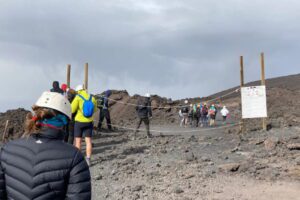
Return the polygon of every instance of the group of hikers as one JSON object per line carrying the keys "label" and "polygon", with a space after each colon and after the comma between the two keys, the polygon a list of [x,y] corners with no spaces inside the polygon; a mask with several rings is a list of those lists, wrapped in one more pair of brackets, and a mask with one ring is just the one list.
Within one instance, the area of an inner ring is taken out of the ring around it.
{"label": "group of hikers", "polygon": [[53,88],[49,91],[59,93],[66,97],[71,104],[72,114],[72,118],[64,128],[65,133],[64,137],[64,141],[70,144],[75,145],[80,151],[82,138],[84,137],[86,145],[86,161],[89,167],[91,163],[91,157],[93,145],[92,142],[92,138],[94,126],[94,115],[99,109],[99,119],[97,123],[97,130],[100,131],[102,130],[102,122],[106,119],[108,131],[112,131],[111,120],[109,110],[108,99],[111,94],[111,90],[106,90],[103,95],[101,95],[96,98],[85,90],[84,85],[78,85],[74,90],[70,88],[65,84],[63,84],[59,88],[59,82],[55,81],[53,83]]}
{"label": "group of hikers", "polygon": [[[180,123],[180,127],[189,127],[187,126],[194,127],[212,127],[216,125],[216,117],[218,113],[220,107],[212,103],[211,105],[207,105],[207,103],[189,104],[188,100],[185,100],[184,104],[179,111]],[[220,112],[222,116],[223,124],[226,124],[226,120],[229,115],[229,111],[226,107],[224,105]]]}
{"label": "group of hikers", "polygon": [[[89,161],[92,151],[91,139],[92,129],[93,115],[96,110],[97,104],[95,98],[88,94],[82,85],[77,86],[75,90],[68,89],[65,85],[60,89],[58,82],[54,82],[51,91],[47,91],[43,93],[32,107],[33,112],[26,115],[25,132],[21,138],[10,141],[2,146],[0,157],[0,199],[17,199],[21,200],[26,199],[30,200],[35,199],[52,199],[61,200],[65,199],[76,200],[91,200],[91,179],[89,167]],[[74,126],[74,146],[64,141],[66,136],[65,131],[70,125],[73,120]],[[81,137],[83,133],[85,135],[86,147],[86,159],[81,152]]]}
{"label": "group of hikers", "polygon": [[[3,145],[0,154],[0,199],[52,199],[61,200],[65,199],[76,200],[91,200],[91,179],[89,167],[91,166],[91,159],[93,147],[92,140],[94,128],[94,115],[99,110],[98,130],[102,130],[102,123],[105,117],[108,130],[112,131],[112,127],[109,110],[109,98],[112,93],[110,90],[105,91],[101,96],[94,96],[89,94],[83,85],[79,85],[74,89],[69,88],[66,84],[59,85],[59,82],[54,81],[52,90],[44,92],[32,107],[33,112],[26,115],[25,132],[21,138],[9,142]],[[188,105],[187,99],[179,112],[182,118],[181,125],[186,127],[189,123],[194,126],[207,126],[208,115],[210,119],[210,126],[214,126],[214,122],[218,109],[214,104],[209,107],[205,104],[195,104]],[[139,119],[135,130],[133,139],[135,139],[141,124],[145,123],[147,134],[147,138],[151,138],[150,127],[150,120],[152,116],[150,93],[139,97],[135,108]],[[224,107],[221,111],[224,122],[229,111]],[[81,152],[83,137],[86,145],[85,149],[86,154],[85,158]]]}
{"label": "group of hikers", "polygon": [[[65,199],[76,200],[91,200],[91,179],[89,167],[91,165],[92,147],[93,149],[92,140],[94,125],[94,114],[100,109],[98,125],[98,130],[102,128],[102,121],[106,118],[109,130],[112,130],[108,101],[112,91],[108,90],[104,94],[96,98],[87,92],[83,85],[78,85],[75,90],[70,88],[65,84],[59,86],[59,82],[54,81],[51,90],[43,93],[32,107],[33,112],[26,115],[25,128],[25,132],[21,138],[10,141],[1,147],[0,158],[0,199],[26,199],[30,200],[35,199],[50,199],[61,200]],[[149,125],[149,120],[152,116],[150,98],[150,94],[147,94],[143,97],[139,98],[136,110],[140,120],[138,122],[136,131],[134,133],[134,139],[142,122],[146,125],[147,131],[147,137],[151,137]],[[86,149],[86,158],[81,152],[82,142],[82,138],[85,139]]]}

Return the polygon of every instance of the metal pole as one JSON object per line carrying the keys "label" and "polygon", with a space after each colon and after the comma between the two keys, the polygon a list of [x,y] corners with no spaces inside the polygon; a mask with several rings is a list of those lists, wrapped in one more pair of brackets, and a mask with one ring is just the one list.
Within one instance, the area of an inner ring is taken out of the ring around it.
{"label": "metal pole", "polygon": [[[240,92],[242,91],[242,87],[244,87],[244,67],[243,56],[240,56]],[[245,122],[243,118],[242,117],[242,97],[241,100],[241,107],[240,105],[241,111],[241,117],[240,132],[243,133],[244,133],[245,127]]]}
{"label": "metal pole", "polygon": [[[264,57],[264,53],[261,53],[260,58],[261,56],[261,85],[264,86],[265,86],[265,72]],[[267,130],[266,122],[266,118],[262,118],[262,126],[263,130]]]}
{"label": "metal pole", "polygon": [[69,63],[67,66],[67,85],[69,89],[70,87],[70,82],[71,78],[70,80],[71,72],[71,66]]}
{"label": "metal pole", "polygon": [[85,72],[84,83],[84,87],[87,91],[88,87],[88,63],[85,63],[85,69],[84,67]]}

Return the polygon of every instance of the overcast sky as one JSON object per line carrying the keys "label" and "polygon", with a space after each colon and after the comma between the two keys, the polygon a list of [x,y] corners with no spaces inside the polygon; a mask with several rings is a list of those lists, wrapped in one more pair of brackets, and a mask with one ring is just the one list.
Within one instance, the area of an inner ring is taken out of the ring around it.
{"label": "overcast sky", "polygon": [[49,90],[54,79],[65,83],[66,75],[66,66],[69,62],[72,66],[72,77],[71,83],[73,87],[83,82],[83,71],[84,63],[88,62],[90,67],[89,82],[89,92],[98,93],[108,88],[115,89],[125,89],[132,95],[137,93],[142,94],[148,92],[175,99],[190,97],[205,96],[235,86],[239,84],[239,56],[244,54],[245,64],[246,81],[256,80],[260,78],[259,54],[265,51],[266,73],[267,78],[299,73],[300,29],[299,23],[300,15],[300,1],[296,0],[180,0],[89,0],[79,1],[45,0],[41,1],[31,0],[0,0],[0,79],[1,83],[0,112],[12,108],[24,107],[29,108],[44,90]]}

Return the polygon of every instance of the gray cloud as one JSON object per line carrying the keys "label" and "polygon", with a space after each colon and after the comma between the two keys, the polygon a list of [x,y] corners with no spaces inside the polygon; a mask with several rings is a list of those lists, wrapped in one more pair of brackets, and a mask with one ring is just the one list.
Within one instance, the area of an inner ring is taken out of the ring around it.
{"label": "gray cloud", "polygon": [[300,30],[298,23],[300,2],[295,0],[259,1],[226,0],[221,2],[217,0],[191,0],[187,1],[171,0],[150,0],[136,1],[132,0],[104,1],[87,0],[83,2],[79,1],[1,1],[0,14],[0,66],[1,72],[0,76],[1,84],[7,86],[3,89],[6,95],[0,98],[0,110],[18,107],[29,107],[43,90],[48,90],[53,80],[65,81],[65,67],[67,63],[72,63],[72,82],[73,86],[82,82],[83,76],[83,66],[85,62],[89,62],[90,70],[90,91],[95,93],[103,91],[107,88],[126,89],[132,94],[149,92],[173,98],[204,96],[239,84],[239,55],[245,55],[246,81],[259,79],[259,53],[264,50],[266,57],[266,76],[271,77],[299,73],[297,54],[300,48],[299,38]]}

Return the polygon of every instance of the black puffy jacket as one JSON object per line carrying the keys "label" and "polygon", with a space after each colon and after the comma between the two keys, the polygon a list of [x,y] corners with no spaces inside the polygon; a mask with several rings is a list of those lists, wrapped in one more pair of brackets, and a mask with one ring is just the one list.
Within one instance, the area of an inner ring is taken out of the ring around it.
{"label": "black puffy jacket", "polygon": [[20,139],[8,143],[1,149],[0,160],[0,199],[27,200],[61,200],[65,199],[76,200],[91,200],[91,184],[89,168],[81,152],[71,145],[62,142],[63,132],[53,129],[48,128],[43,130],[41,134]]}

